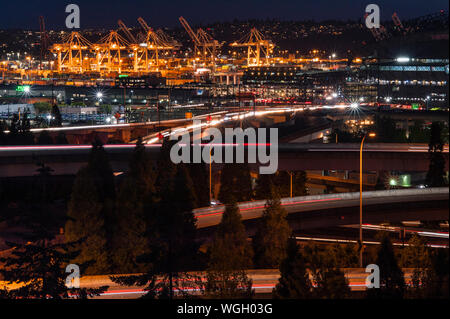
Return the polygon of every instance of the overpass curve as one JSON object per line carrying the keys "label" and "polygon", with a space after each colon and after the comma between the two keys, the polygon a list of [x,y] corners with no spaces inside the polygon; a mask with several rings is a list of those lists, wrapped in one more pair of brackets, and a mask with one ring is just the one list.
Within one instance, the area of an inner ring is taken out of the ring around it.
{"label": "overpass curve", "polygon": [[[319,225],[327,225],[326,220],[321,224],[320,219],[327,219],[329,214],[321,214],[321,211],[328,211],[334,209],[342,209],[347,210],[350,208],[359,208],[359,192],[352,193],[344,193],[321,195],[306,196],[281,199],[281,205],[287,210],[289,218],[295,214],[300,214],[311,213],[317,216]],[[440,204],[447,202],[446,212],[443,216],[441,211],[440,216],[448,218],[448,205],[449,187],[442,187],[440,188],[412,189],[376,191],[363,192],[363,205],[364,209],[370,206],[388,206],[405,205],[406,203],[413,204],[419,207],[419,203],[429,203],[435,201]],[[197,221],[197,226],[199,229],[217,226],[220,222],[226,207],[222,205],[215,207],[198,209],[194,211]],[[242,221],[254,220],[260,218],[265,208],[266,201],[255,201],[251,202],[241,203],[238,205],[242,216]],[[349,219],[340,222],[349,223]],[[417,219],[415,214],[412,218]]]}

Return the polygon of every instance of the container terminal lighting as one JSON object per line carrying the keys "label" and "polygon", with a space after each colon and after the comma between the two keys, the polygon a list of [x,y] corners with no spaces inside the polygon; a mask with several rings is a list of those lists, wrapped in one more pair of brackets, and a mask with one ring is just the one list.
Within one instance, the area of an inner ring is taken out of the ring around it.
{"label": "container terminal lighting", "polygon": [[359,107],[359,104],[357,103],[354,103],[350,104],[350,107],[353,109],[355,109]]}
{"label": "container terminal lighting", "polygon": [[408,57],[399,57],[395,60],[400,63],[405,63],[410,61],[410,58]]}

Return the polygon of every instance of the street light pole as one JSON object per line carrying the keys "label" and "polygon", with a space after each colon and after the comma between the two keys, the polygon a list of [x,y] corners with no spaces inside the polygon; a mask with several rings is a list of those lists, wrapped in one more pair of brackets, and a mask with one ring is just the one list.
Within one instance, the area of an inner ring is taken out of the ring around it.
{"label": "street light pole", "polygon": [[[363,241],[362,220],[363,216],[362,207],[362,203],[363,181],[363,148],[365,139],[367,135],[368,134],[364,134],[364,135],[361,142],[360,149],[360,199],[359,197],[360,203],[360,216],[359,231],[360,251],[359,262],[361,269],[363,266],[363,247],[364,249]],[[377,135],[374,133],[369,133],[368,136],[370,137],[374,137]]]}
{"label": "street light pole", "polygon": [[362,182],[362,172],[363,168],[362,159],[363,159],[362,154],[363,150],[363,146],[366,136],[365,134],[361,141],[360,150],[360,199],[359,197],[360,205],[360,215],[359,232],[359,236],[360,246],[361,244],[360,251],[359,262],[361,269],[363,266],[363,244],[362,223],[362,193],[363,189]]}
{"label": "street light pole", "polygon": [[212,166],[211,155],[212,149],[210,145],[210,149],[209,156],[210,154],[209,161],[210,161],[209,166],[209,192],[210,204],[211,206],[212,198]]}
{"label": "street light pole", "polygon": [[290,196],[292,199],[293,195],[293,182],[292,177],[293,173],[292,172],[288,172],[288,173],[290,176]]}

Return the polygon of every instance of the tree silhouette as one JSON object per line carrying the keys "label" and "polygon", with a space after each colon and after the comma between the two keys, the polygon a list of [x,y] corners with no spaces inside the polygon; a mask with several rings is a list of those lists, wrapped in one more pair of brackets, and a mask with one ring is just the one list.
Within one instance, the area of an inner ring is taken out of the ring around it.
{"label": "tree silhouette", "polygon": [[111,264],[108,253],[108,245],[107,232],[105,224],[105,217],[103,214],[103,205],[97,187],[89,169],[85,167],[78,172],[75,180],[68,208],[68,220],[65,227],[65,237],[68,242],[81,242],[74,248],[81,253],[72,261],[75,263],[85,263],[92,260],[96,261],[86,269],[86,274],[108,274],[111,270]]}
{"label": "tree silhouette", "polygon": [[195,184],[194,190],[197,200],[197,207],[205,207],[210,205],[209,188],[209,174],[204,163],[196,163],[190,164],[188,166],[189,173],[194,186]]}
{"label": "tree silhouette", "polygon": [[87,274],[102,274],[109,273],[113,269],[111,260],[112,238],[115,228],[115,218],[114,214],[115,196],[115,191],[114,178],[107,154],[102,145],[99,141],[95,141],[90,154],[88,165],[79,171],[75,180],[71,197],[68,207],[68,215],[69,219],[66,224],[66,238],[70,241],[78,242],[82,239],[86,239],[82,242],[78,248],[81,254],[74,260],[80,263],[92,260],[95,260],[94,264],[90,265],[87,270]]}
{"label": "tree silhouette", "polygon": [[210,258],[207,273],[207,281],[205,285],[205,296],[212,298],[248,298],[253,295],[252,286],[252,281],[248,278],[245,270],[251,266],[252,251],[247,239],[244,226],[242,223],[238,207],[233,199],[230,199],[217,230],[213,243],[210,249]]}
{"label": "tree silhouette", "polygon": [[408,246],[402,250],[401,261],[403,267],[408,268],[414,268],[412,276],[411,285],[406,292],[406,296],[410,298],[442,298],[448,295],[448,271],[448,251],[445,249],[431,249],[424,238],[414,234],[408,242]]}
{"label": "tree silhouette", "polygon": [[281,206],[280,198],[277,189],[272,186],[271,196],[268,198],[265,209],[258,227],[257,232],[254,238],[253,245],[255,253],[255,264],[261,268],[278,268],[281,262],[285,257],[288,240],[292,232],[286,219],[287,215],[287,211]]}
{"label": "tree silhouette", "polygon": [[[71,242],[64,243],[56,237],[57,222],[47,206],[47,196],[43,194],[41,202],[27,210],[15,221],[23,228],[20,233],[23,243],[8,243],[11,249],[9,256],[0,259],[1,266],[0,273],[9,285],[15,285],[12,289],[0,291],[0,298],[17,299],[52,299],[75,298],[85,298],[97,295],[108,288],[102,287],[98,289],[85,289],[77,288],[69,289],[66,285],[66,279],[68,275],[65,268],[76,258],[79,252],[73,249],[79,243]],[[44,183],[51,170],[43,164],[39,171]],[[78,264],[82,273],[86,267],[86,263]],[[47,187],[43,187],[44,194]]]}
{"label": "tree silhouette", "polygon": [[112,258],[117,272],[122,273],[132,273],[145,271],[145,264],[136,262],[139,256],[149,253],[149,246],[148,239],[146,235],[147,227],[147,218],[145,209],[154,203],[155,189],[154,184],[155,176],[150,158],[146,151],[141,139],[139,138],[129,163],[129,169],[120,187],[118,194],[116,208],[116,229],[115,233],[121,235],[113,237],[113,253]]}
{"label": "tree silhouette", "polygon": [[241,164],[231,163],[232,164],[227,163],[226,165],[225,163],[221,172],[221,178],[220,182],[221,184],[219,193],[218,198],[221,202],[226,204],[230,203],[229,200],[232,196],[237,202],[250,201],[253,196],[252,184],[249,166],[245,163]]}
{"label": "tree silhouette", "polygon": [[343,265],[337,262],[338,259],[332,246],[327,246],[323,251],[315,244],[309,243],[305,248],[305,257],[307,261],[307,267],[311,270],[313,281],[316,286],[314,293],[314,297],[322,299],[339,299],[348,298],[351,292],[345,275],[340,268]]}
{"label": "tree silhouette", "polygon": [[399,265],[393,249],[393,246],[387,234],[381,234],[381,244],[378,250],[377,257],[375,264],[380,268],[380,289],[369,289],[367,293],[369,298],[395,299],[404,297],[405,287],[404,274]]}
{"label": "tree silhouette", "polygon": [[309,277],[309,273],[305,263],[304,257],[300,253],[296,242],[294,238],[290,238],[287,246],[286,257],[282,262],[280,266],[280,276],[279,281],[273,291],[274,298],[279,299],[309,299],[312,295],[312,284]]}
{"label": "tree silhouette", "polygon": [[51,125],[55,127],[61,127],[62,125],[62,117],[59,108],[57,104],[53,104],[51,114],[52,118]]}
{"label": "tree silhouette", "polygon": [[[174,174],[159,174],[159,183],[160,181],[158,196],[159,200],[149,216],[147,226],[147,234],[150,252],[138,257],[137,261],[146,265],[144,274],[139,276],[115,276],[110,279],[124,285],[134,285],[145,286],[146,293],[143,298],[157,298],[162,299],[174,297],[175,292],[185,296],[189,296],[189,287],[196,288],[201,287],[200,278],[189,274],[186,272],[195,268],[199,245],[196,241],[196,220],[192,210],[196,205],[196,200],[191,179],[185,166],[180,164],[173,167],[175,170]],[[168,166],[164,162],[164,167]]]}
{"label": "tree silhouette", "polygon": [[299,196],[303,196],[308,194],[308,190],[306,186],[306,173],[303,171],[288,172],[286,171],[280,171],[276,173],[271,175],[267,174],[260,174],[256,182],[255,193],[255,198],[261,200],[266,199],[270,197],[271,189],[272,186],[276,187],[278,191],[281,198],[290,197],[290,193],[291,173],[292,175],[292,193],[294,197]]}

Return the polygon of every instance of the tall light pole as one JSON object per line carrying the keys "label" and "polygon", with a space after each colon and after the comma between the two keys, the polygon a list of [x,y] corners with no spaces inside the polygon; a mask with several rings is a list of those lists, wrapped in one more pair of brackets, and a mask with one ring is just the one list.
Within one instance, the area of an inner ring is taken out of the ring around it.
{"label": "tall light pole", "polygon": [[210,145],[209,160],[209,190],[210,206],[212,202],[212,162],[211,157],[212,159],[212,153],[211,155],[212,149]]}
{"label": "tall light pole", "polygon": [[[368,134],[365,134],[362,139],[360,147],[360,197],[359,195],[360,207],[359,212],[360,214],[359,233],[360,251],[359,262],[361,269],[363,266],[363,246],[364,248],[363,242],[362,221],[363,216],[362,207],[362,203],[363,181],[363,148],[365,139],[367,135]],[[374,137],[377,135],[374,133],[368,133],[369,137]]]}
{"label": "tall light pole", "polygon": [[290,176],[290,196],[292,199],[293,195],[293,172],[288,172],[288,173]]}

